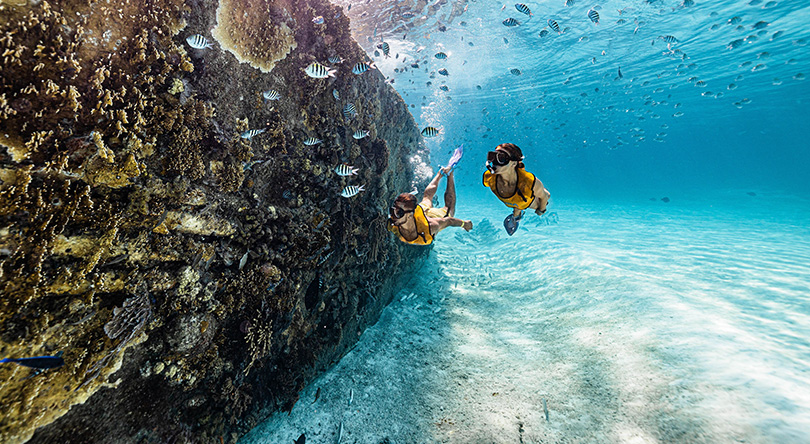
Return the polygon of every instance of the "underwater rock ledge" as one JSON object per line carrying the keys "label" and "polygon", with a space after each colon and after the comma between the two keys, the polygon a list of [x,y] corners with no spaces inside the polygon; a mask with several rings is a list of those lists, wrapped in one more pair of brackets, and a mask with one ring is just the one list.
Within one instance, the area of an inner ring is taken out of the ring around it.
{"label": "underwater rock ledge", "polygon": [[[10,363],[0,364],[0,442],[150,443],[155,442],[233,442],[273,411],[292,409],[301,388],[344,355],[404,283],[397,280],[419,266],[429,250],[401,246],[384,227],[390,199],[423,179],[414,177],[409,159],[417,153],[426,157],[416,125],[404,102],[376,70],[352,75],[351,64],[368,59],[350,35],[348,20],[341,9],[324,0],[230,0],[224,3],[176,0],[133,2],[19,0],[0,3],[0,351],[0,358],[63,354],[64,365],[33,375],[30,369]],[[330,55],[343,57],[335,78],[313,79],[302,72],[313,61],[325,63]],[[358,176],[340,177],[332,169],[345,162],[359,169]],[[364,184],[366,191],[349,199],[339,196],[344,186]],[[194,50],[185,39],[199,33],[213,45]],[[281,99],[265,100],[262,93],[273,88]],[[349,102],[357,109],[356,117],[343,109]],[[264,130],[247,139],[240,136],[248,130]],[[370,135],[358,140],[351,135],[365,129]],[[215,28],[226,43],[216,41],[210,31]],[[312,23],[314,16],[324,16],[325,24]],[[311,136],[323,142],[304,145]]]}

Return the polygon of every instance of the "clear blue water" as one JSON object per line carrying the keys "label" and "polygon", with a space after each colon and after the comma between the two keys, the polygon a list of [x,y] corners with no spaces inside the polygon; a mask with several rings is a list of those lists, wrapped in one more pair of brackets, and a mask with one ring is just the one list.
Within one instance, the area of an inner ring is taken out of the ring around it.
{"label": "clear blue water", "polygon": [[[472,233],[451,228],[439,234],[429,261],[350,354],[303,391],[294,411],[270,417],[242,441],[249,443],[288,442],[306,432],[308,442],[336,442],[341,422],[344,430],[341,442],[475,443],[480,442],[697,442],[810,443],[810,186],[807,181],[810,86],[804,76],[810,74],[810,4],[798,1],[700,2],[683,8],[680,2],[602,2],[598,27],[585,16],[594,5],[577,2],[572,8],[556,1],[527,4],[536,15],[529,21],[509,3],[483,2],[372,2],[354,5],[350,13],[356,37],[371,55],[382,37],[398,58],[373,57],[409,105],[419,125],[440,127],[440,135],[423,143],[433,169],[415,160],[414,169],[427,177],[460,142],[467,151],[457,171],[458,217],[474,221]],[[480,183],[486,151],[505,141],[523,147],[527,167],[551,190],[553,218],[529,215],[513,238],[506,236],[501,222],[508,212]],[[567,32],[537,37],[551,17]],[[522,22],[510,29],[500,23],[510,16]],[[450,55],[443,61],[432,56],[440,50]],[[667,48],[665,34],[679,40]],[[726,47],[738,39],[745,40],[732,50]],[[400,71],[416,61],[421,68]],[[450,76],[436,74],[444,66]]]}

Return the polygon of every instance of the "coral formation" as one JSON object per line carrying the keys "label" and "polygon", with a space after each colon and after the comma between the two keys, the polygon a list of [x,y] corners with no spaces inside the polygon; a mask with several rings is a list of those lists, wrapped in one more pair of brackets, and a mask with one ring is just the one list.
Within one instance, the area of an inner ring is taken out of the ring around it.
{"label": "coral formation", "polygon": [[[384,209],[395,194],[412,186],[407,160],[419,146],[419,132],[400,97],[374,72],[357,78],[343,66],[335,79],[313,80],[302,74],[303,67],[337,53],[347,60],[365,60],[365,55],[350,36],[346,14],[323,25],[312,24],[311,16],[335,17],[338,8],[323,0],[296,1],[234,0],[213,4],[168,0],[159,2],[41,1],[0,3],[0,294],[0,356],[21,357],[63,352],[64,366],[31,376],[24,367],[1,365],[0,441],[5,442],[152,442],[233,442],[261,416],[294,404],[299,388],[345,352],[363,328],[374,321],[397,287],[393,269],[406,273],[427,251],[402,247],[384,230]],[[330,171],[344,161],[357,166],[367,191],[350,200],[338,196],[346,181]],[[185,38],[215,26],[217,43],[205,50],[191,49]],[[332,88],[357,107],[358,116],[349,123],[331,95]],[[287,99],[266,106],[260,95],[271,86]],[[351,137],[353,124],[370,129],[370,137],[357,141]],[[305,133],[325,140],[312,148],[302,143]],[[265,130],[250,139],[239,137],[246,130]]]}

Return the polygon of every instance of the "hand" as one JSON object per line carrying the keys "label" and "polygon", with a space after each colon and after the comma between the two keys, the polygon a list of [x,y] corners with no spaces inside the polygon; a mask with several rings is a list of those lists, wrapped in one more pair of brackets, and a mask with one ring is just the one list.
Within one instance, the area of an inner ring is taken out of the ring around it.
{"label": "hand", "polygon": [[472,222],[469,220],[463,222],[462,227],[463,228],[468,232],[472,230],[473,226]]}
{"label": "hand", "polygon": [[448,176],[453,172],[452,169],[447,168],[445,167],[444,167],[440,169],[440,173],[445,176]]}

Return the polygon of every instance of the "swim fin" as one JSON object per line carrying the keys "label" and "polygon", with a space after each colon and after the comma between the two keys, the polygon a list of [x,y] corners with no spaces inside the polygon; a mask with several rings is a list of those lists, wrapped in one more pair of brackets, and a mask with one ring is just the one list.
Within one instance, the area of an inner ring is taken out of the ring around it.
{"label": "swim fin", "polygon": [[461,144],[454,152],[450,159],[450,160],[446,168],[452,171],[457,165],[458,163],[461,159],[463,155],[463,144]]}
{"label": "swim fin", "polygon": [[504,226],[508,235],[510,236],[514,234],[517,230],[519,225],[518,220],[513,217],[512,213],[505,218],[504,222]]}

